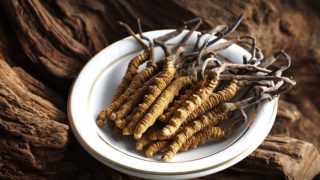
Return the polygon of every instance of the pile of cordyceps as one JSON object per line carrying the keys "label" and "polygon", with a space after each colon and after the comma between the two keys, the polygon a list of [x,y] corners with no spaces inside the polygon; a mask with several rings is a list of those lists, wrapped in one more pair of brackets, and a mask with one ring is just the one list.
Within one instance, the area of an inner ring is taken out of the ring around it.
{"label": "pile of cordyceps", "polygon": [[[104,126],[107,118],[116,133],[127,136],[132,135],[136,141],[136,150],[141,151],[146,147],[145,156],[150,157],[159,152],[163,153],[161,157],[161,161],[169,161],[178,151],[186,151],[190,148],[195,148],[213,138],[224,138],[234,129],[218,127],[220,122],[229,119],[237,110],[242,118],[246,120],[245,108],[263,101],[271,100],[276,96],[290,89],[296,83],[289,78],[282,76],[282,72],[289,68],[291,62],[289,56],[283,51],[277,52],[270,56],[264,57],[261,50],[256,47],[255,38],[248,36],[229,39],[220,44],[218,41],[234,31],[241,22],[244,15],[240,15],[232,25],[219,25],[212,29],[200,33],[193,49],[186,51],[186,42],[191,35],[201,24],[201,19],[197,18],[186,22],[184,26],[177,28],[177,30],[157,38],[152,41],[143,35],[139,21],[138,20],[139,38],[127,24],[120,23],[144,50],[143,52],[132,59],[120,84],[114,95],[111,103],[98,115],[96,122],[100,127]],[[243,56],[243,64],[235,64],[218,55],[217,51],[225,49],[235,43],[239,44],[248,49],[252,56],[248,58]],[[189,26],[189,30],[178,44],[173,48],[168,47],[165,42],[179,34]],[[154,50],[155,46],[160,46],[165,53],[165,57],[158,62],[154,61]],[[251,95],[235,101],[234,97],[243,88],[250,89]],[[277,59],[285,62],[283,66],[268,69]],[[139,72],[137,68],[146,62],[146,67]],[[204,43],[200,43],[200,38],[205,38]]]}

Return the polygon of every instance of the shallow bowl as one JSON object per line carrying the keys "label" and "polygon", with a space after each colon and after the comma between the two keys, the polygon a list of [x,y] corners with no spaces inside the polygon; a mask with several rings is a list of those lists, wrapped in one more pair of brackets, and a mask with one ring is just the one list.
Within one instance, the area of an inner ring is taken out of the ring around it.
{"label": "shallow bowl", "polygon": [[[102,50],[89,61],[78,75],[70,92],[68,104],[68,113],[70,125],[75,136],[82,146],[95,158],[105,164],[115,169],[134,176],[153,179],[185,179],[203,176],[223,170],[237,163],[254,151],[262,142],[269,132],[274,122],[277,108],[277,98],[269,102],[262,103],[257,106],[247,110],[249,122],[245,122],[224,141],[212,141],[195,149],[189,150],[188,152],[178,153],[171,161],[166,163],[160,162],[158,156],[152,159],[145,157],[142,153],[135,150],[134,140],[130,137],[123,138],[121,141],[115,141],[112,135],[112,131],[108,126],[100,128],[96,125],[95,120],[98,113],[110,102],[113,95],[124,74],[130,59],[142,51],[139,46],[131,36],[116,42]],[[244,55],[250,58],[250,54],[246,50],[235,44],[217,53],[235,63],[242,63],[242,58]],[[148,37],[152,39],[174,30],[158,30],[144,33]],[[192,47],[198,37],[196,31],[187,42],[187,46]],[[184,31],[182,34],[167,43],[172,46],[176,45],[187,31]],[[161,59],[164,55],[160,48],[156,48],[155,52],[156,60]],[[232,119],[221,124],[226,126],[232,122]],[[222,40],[218,42],[223,42],[226,40]]]}

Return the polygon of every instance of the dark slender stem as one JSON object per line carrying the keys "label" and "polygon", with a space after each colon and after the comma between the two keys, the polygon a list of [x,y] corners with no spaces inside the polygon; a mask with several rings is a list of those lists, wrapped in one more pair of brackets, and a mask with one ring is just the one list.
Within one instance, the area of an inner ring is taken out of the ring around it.
{"label": "dark slender stem", "polygon": [[202,34],[198,34],[197,37],[197,39],[195,44],[193,48],[193,52],[197,51],[197,50],[199,47],[200,39],[205,35],[201,33]]}
{"label": "dark slender stem", "polygon": [[151,65],[155,67],[157,66],[155,62],[154,55],[154,45],[152,41],[147,37],[143,35],[143,33],[140,20],[138,17],[137,21],[139,33],[140,38],[145,40],[149,42],[149,46],[150,56],[149,64],[147,65]]}
{"label": "dark slender stem", "polygon": [[[256,55],[256,39],[254,37],[250,36],[242,36],[238,39],[240,39],[240,41],[237,42],[239,42],[246,43],[250,45],[251,47],[250,51],[251,55],[251,58],[246,62],[249,64],[254,64],[253,58],[254,59]],[[251,42],[243,41],[242,42],[241,39],[247,39],[251,40]]]}
{"label": "dark slender stem", "polygon": [[231,103],[223,103],[221,107],[224,112],[231,112],[237,110],[242,110],[264,101],[267,100],[272,100],[272,96],[268,94],[264,93],[266,94],[261,94],[251,97],[245,99],[237,102]]}
{"label": "dark slender stem", "polygon": [[153,40],[155,44],[155,45],[160,46],[163,50],[165,54],[165,56],[169,56],[173,53],[169,50],[171,49],[163,42],[158,40],[159,39],[155,39]]}
{"label": "dark slender stem", "polygon": [[140,19],[138,17],[137,21],[139,34],[140,38],[145,40],[149,42],[150,43],[152,43],[150,39],[143,35],[143,32]]}
{"label": "dark slender stem", "polygon": [[202,22],[201,18],[197,18],[199,19],[192,20],[187,22],[190,23],[196,21],[197,23],[196,25],[192,27],[189,31],[183,38],[176,47],[175,47],[173,52],[176,52],[179,48],[184,46],[187,41],[193,33],[193,32],[199,28],[202,23]]}
{"label": "dark slender stem", "polygon": [[186,26],[183,26],[176,29],[176,30],[171,32],[159,37],[158,37],[154,39],[160,42],[165,42],[177,36],[185,29],[186,29]]}
{"label": "dark slender stem", "polygon": [[284,82],[294,85],[297,83],[295,81],[290,79],[290,78],[285,77],[269,76],[265,76],[247,75],[235,75],[225,74],[221,74],[220,76],[220,80],[234,80],[232,79],[241,80],[257,81],[262,80],[270,80],[279,81],[283,80]]}
{"label": "dark slender stem", "polygon": [[[207,47],[205,48],[203,53],[204,55],[202,56],[205,56],[212,53],[216,53],[215,52],[223,50],[229,47],[237,41],[233,39],[234,40],[229,40],[225,42],[213,45],[213,46],[209,47],[205,46]],[[185,56],[185,58],[198,56],[198,55],[200,52],[201,48],[199,48],[194,52]]]}
{"label": "dark slender stem", "polygon": [[135,34],[131,27],[125,23],[124,23],[120,21],[118,23],[125,28],[128,33],[135,39],[142,48],[147,50],[148,48],[148,46],[141,41]]}
{"label": "dark slender stem", "polygon": [[272,75],[281,76],[282,72],[288,69],[291,65],[291,59],[287,53],[286,54],[283,50],[281,51],[280,51],[276,53],[275,54],[275,55],[277,59],[281,56],[283,56],[286,61],[287,64],[283,66],[278,69],[274,70],[273,73],[269,73]]}
{"label": "dark slender stem", "polygon": [[168,56],[172,54],[169,48],[165,43],[167,41],[179,35],[186,27],[187,26],[184,26],[177,28],[175,31],[168,33],[162,36],[158,37],[153,40],[155,46],[159,46],[163,49],[166,56]]}
{"label": "dark slender stem", "polygon": [[230,27],[228,30],[223,33],[220,34],[222,35],[218,35],[217,38],[209,42],[208,45],[209,46],[215,43],[226,36],[227,34],[231,33],[238,27],[242,20],[244,16],[244,13],[242,13]]}

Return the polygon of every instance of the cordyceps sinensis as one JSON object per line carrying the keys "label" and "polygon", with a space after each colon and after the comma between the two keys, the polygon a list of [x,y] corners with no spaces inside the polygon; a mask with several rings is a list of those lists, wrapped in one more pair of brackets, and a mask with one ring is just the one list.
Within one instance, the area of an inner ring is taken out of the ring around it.
{"label": "cordyceps sinensis", "polygon": [[126,119],[125,117],[133,110],[135,106],[136,106],[141,102],[143,97],[148,91],[149,86],[151,85],[154,79],[154,77],[153,77],[147,81],[140,87],[129,97],[124,104],[122,104],[118,111],[114,112],[110,115],[111,119],[114,119],[115,121],[116,122],[120,120]]}
{"label": "cordyceps sinensis", "polygon": [[[153,76],[157,73],[162,66],[162,61],[158,62],[155,66],[154,60],[152,54],[149,58],[150,63],[148,63],[146,68],[145,68],[140,72],[135,74],[128,83],[125,90],[123,92],[122,88],[116,91],[116,94],[121,91],[121,96],[115,95],[119,97],[113,98],[112,102],[102,111],[101,111],[96,120],[97,123],[100,127],[104,125],[104,120],[105,122],[106,117],[113,121],[117,119],[117,117],[110,115],[114,111],[118,111],[121,106],[131,95],[135,93],[136,89],[140,87]],[[182,32],[183,28],[178,28],[178,29],[172,32],[166,34],[160,37],[163,41],[166,41],[178,35]],[[126,27],[128,31],[135,39],[141,46],[145,47],[144,43],[136,37],[128,25],[124,26]],[[152,43],[150,43],[150,49],[144,51],[143,53],[147,53],[148,55],[153,51],[152,47],[153,49]],[[131,64],[134,65],[132,69],[137,67],[137,63],[129,63],[129,69]],[[142,60],[141,59],[138,54],[136,62]],[[119,86],[121,86],[122,82]]]}
{"label": "cordyceps sinensis", "polygon": [[226,136],[226,134],[223,128],[212,126],[208,126],[210,127],[205,128],[199,132],[187,139],[185,143],[180,147],[179,151],[184,151],[182,152],[188,151],[189,148],[195,148],[199,145],[205,144],[205,143],[213,138],[219,139],[227,137]]}
{"label": "cordyceps sinensis", "polygon": [[142,135],[148,128],[154,124],[157,119],[164,111],[172,101],[173,100],[175,96],[177,96],[181,88],[188,85],[192,83],[192,78],[189,76],[181,76],[183,77],[178,77],[174,80],[172,82],[160,95],[153,104],[148,111],[144,116],[139,122],[135,128],[134,135],[134,139],[139,139]]}
{"label": "cordyceps sinensis", "polygon": [[189,99],[190,96],[196,92],[199,88],[203,86],[204,80],[200,80],[202,81],[199,81],[194,85],[191,86],[190,89],[186,89],[183,93],[179,95],[178,99],[174,101],[173,102],[172,106],[168,108],[164,111],[162,115],[159,116],[159,120],[162,122],[167,123],[174,113],[185,101]]}
{"label": "cordyceps sinensis", "polygon": [[[217,86],[219,81],[219,75],[225,71],[233,68],[238,69],[244,68],[242,65],[236,66],[228,64],[222,64],[221,61],[215,58],[208,58],[203,62],[202,69],[202,76],[206,81],[203,86],[198,90],[191,96],[190,96],[188,100],[183,103],[180,108],[177,109],[174,114],[170,119],[168,124],[161,130],[161,135],[165,137],[175,133],[177,130],[187,119],[195,110],[199,108],[204,101],[212,94],[214,90]],[[220,66],[211,70],[211,75],[214,75],[209,78],[205,78],[204,72],[206,67],[210,61],[213,61]],[[205,41],[200,51],[196,62],[194,63],[201,64],[201,56],[205,49],[206,45],[210,44],[213,41]],[[253,65],[252,69],[257,70],[257,69],[261,71],[266,70],[263,72],[271,72],[262,68],[261,69]],[[246,65],[246,69],[248,68]]]}
{"label": "cordyceps sinensis", "polygon": [[225,120],[230,118],[230,114],[228,113],[224,113],[221,108],[217,108],[211,111],[210,111],[205,115],[195,120],[188,124],[189,125],[185,127],[184,126],[182,131],[175,136],[167,151],[166,150],[161,159],[163,161],[167,161],[171,160],[173,156],[175,156],[181,147],[186,141],[189,138],[198,132],[205,128],[209,126],[213,126],[217,124],[222,120]]}
{"label": "cordyceps sinensis", "polygon": [[[139,152],[140,151],[146,146],[150,144],[159,140],[169,140],[173,138],[176,134],[175,134],[172,136],[165,139],[161,139],[159,135],[161,129],[159,128],[156,129],[152,127],[148,129],[146,133],[145,132],[141,138],[137,140],[136,144],[136,148]],[[176,132],[181,132],[179,131],[178,131]],[[182,128],[181,129],[182,131]]]}
{"label": "cordyceps sinensis", "polygon": [[173,116],[169,121],[168,125],[167,125],[162,129],[161,134],[163,136],[169,136],[177,131],[180,126],[193,111],[200,106],[204,99],[207,99],[210,95],[218,83],[218,80],[212,80],[208,82],[185,102],[181,105],[181,107],[177,109]]}
{"label": "cordyceps sinensis", "polygon": [[[187,139],[185,143],[180,147],[179,152],[183,152],[188,151],[189,148],[196,148],[197,146],[205,143],[213,138],[218,139],[225,138],[226,136],[225,132],[222,128],[212,126],[214,127],[208,127],[199,132]],[[170,140],[160,140],[162,141],[157,141],[150,144],[145,152],[145,155],[150,158],[151,157],[158,152],[164,151],[169,148],[169,146],[171,142]]]}
{"label": "cordyceps sinensis", "polygon": [[148,129],[139,140],[136,141],[136,150],[141,151],[142,151],[144,147],[156,141],[157,140],[149,137],[156,136],[157,130],[158,132],[161,128],[161,124],[155,124],[155,125]]}
{"label": "cordyceps sinensis", "polygon": [[[215,93],[212,93],[209,98],[202,103],[189,117],[188,115],[187,121],[193,120],[207,111],[222,103],[229,101],[233,98],[240,88],[242,86],[249,84],[247,81],[245,84],[245,82],[234,80],[232,80],[229,85],[226,86],[221,90]],[[264,61],[263,60],[261,64],[257,65],[262,68],[268,67],[270,65],[275,61],[273,60],[268,60],[268,63],[264,63]],[[253,51],[252,53],[252,57],[253,57],[255,53]],[[255,47],[254,47],[251,49],[255,49]],[[253,58],[249,59],[252,60]]]}
{"label": "cordyceps sinensis", "polygon": [[123,133],[125,135],[131,135],[133,132],[136,125],[141,119],[156,99],[171,81],[173,78],[176,71],[174,67],[174,65],[172,61],[168,61],[168,63],[165,63],[164,68],[163,66],[163,71],[160,72],[154,80],[152,84],[148,89],[148,93],[144,96],[143,102],[137,106],[129,117],[129,124],[124,128]]}
{"label": "cordyceps sinensis", "polygon": [[217,73],[216,76],[211,79],[206,81],[203,86],[203,87],[199,88],[194,94],[190,96],[188,100],[183,103],[176,111],[169,121],[167,125],[161,130],[161,136],[165,137],[173,134],[178,130],[182,123],[184,123],[189,115],[202,104],[203,101],[209,97],[217,86],[218,85],[219,73]]}
{"label": "cordyceps sinensis", "polygon": [[226,86],[221,90],[217,92],[211,94],[206,100],[202,102],[200,106],[196,109],[187,117],[187,121],[190,121],[196,118],[204,113],[209,110],[224,102],[230,101],[235,95],[238,92],[239,88],[238,81],[234,80],[232,81],[231,81],[229,85]]}
{"label": "cordyceps sinensis", "polygon": [[140,65],[147,61],[149,59],[150,51],[150,50],[147,45],[146,45],[139,39],[128,25],[124,23],[120,22],[120,25],[124,26],[127,31],[138,43],[144,50],[144,51],[133,58],[128,65],[127,69],[123,78],[115,93],[109,106],[108,106],[102,111],[101,111],[96,120],[99,126],[103,126],[104,124],[105,118],[110,115],[112,111],[119,103],[115,103],[116,99],[117,99],[121,96],[120,95],[124,93],[133,79],[134,76],[138,73],[138,69]]}
{"label": "cordyceps sinensis", "polygon": [[[238,128],[241,123],[241,119],[239,118],[235,118],[237,119],[233,119],[233,121],[231,125],[227,127],[223,127],[225,128],[215,126],[216,123],[213,123],[206,126],[201,130],[190,137],[185,141],[178,151],[179,152],[183,152],[187,151],[191,148],[197,148],[197,146],[204,144],[208,142],[213,139],[218,140],[224,139],[228,137],[233,132]],[[145,154],[148,157],[152,157],[155,153],[159,152],[163,152],[167,151],[172,143],[173,139],[168,139],[170,140],[165,140],[155,141],[151,144],[150,142]],[[188,127],[189,125],[185,126]]]}
{"label": "cordyceps sinensis", "polygon": [[[192,34],[200,25],[202,21],[199,21],[184,37],[171,54],[162,42],[158,43],[158,44],[165,49],[165,53],[170,56],[165,57],[163,61],[164,61],[163,68],[156,76],[152,84],[149,88],[148,93],[144,97],[143,102],[138,105],[134,110],[129,119],[129,123],[126,128],[123,129],[123,135],[132,135],[135,130],[136,126],[148,111],[149,109],[174,78],[176,74],[177,70],[176,66],[177,60],[181,54],[184,50],[183,46]],[[160,100],[157,105],[165,104],[168,101],[170,103],[173,98],[171,99]],[[178,85],[179,91],[183,87],[183,83],[179,82],[174,85]],[[142,134],[138,133],[135,137],[136,139],[140,138]],[[187,82],[188,78],[184,78],[186,79],[181,82]],[[157,118],[162,112],[160,114],[156,112]],[[146,124],[153,124],[151,123],[143,123]],[[154,111],[149,113],[155,113]],[[148,119],[154,119],[153,117]]]}
{"label": "cordyceps sinensis", "polygon": [[[165,42],[179,34],[182,29],[158,38],[150,40],[142,34],[141,26],[138,22],[140,38],[147,41],[140,40],[127,25],[123,25],[142,47],[144,51],[130,62],[123,79],[112,101],[107,107],[96,119],[99,126],[103,125],[106,117],[112,121],[108,121],[117,135],[133,135],[136,142],[136,151],[142,151],[146,147],[145,156],[151,157],[158,152],[162,153],[161,160],[166,162],[171,160],[178,152],[187,150],[208,142],[212,138],[222,139],[241,126],[232,126],[236,122],[229,118],[234,111],[240,111],[242,116],[235,114],[239,120],[238,123],[242,124],[247,117],[244,109],[255,104],[271,99],[281,93],[288,91],[296,83],[290,78],[282,76],[282,72],[289,68],[291,61],[289,56],[283,51],[277,52],[271,56],[265,56],[260,49],[256,47],[256,39],[249,35],[242,36],[238,38],[229,39],[221,43],[217,41],[233,32],[243,18],[243,13],[231,26],[219,25],[208,31],[204,31],[199,34],[195,44],[185,44],[191,35],[201,24],[200,19],[191,20],[192,24],[197,22],[174,48],[168,48]],[[250,52],[251,56],[241,56],[244,64],[234,64],[232,59],[222,56],[219,51],[229,47],[235,43],[242,45]],[[155,46],[161,46],[166,56],[156,63],[153,58],[153,50]],[[284,66],[269,68],[278,58],[286,61]],[[219,121],[230,119],[223,128],[217,127]],[[139,66],[146,63],[146,67],[138,73]],[[143,43],[149,42],[148,46]]]}
{"label": "cordyceps sinensis", "polygon": [[114,95],[112,99],[113,101],[119,97],[124,91],[128,86],[133,76],[134,76],[138,73],[138,69],[140,65],[147,61],[151,51],[147,45],[146,45],[137,37],[136,36],[132,29],[126,24],[122,22],[119,22],[120,25],[124,27],[127,31],[136,41],[144,50],[144,51],[133,58],[128,65],[128,67],[123,78]]}
{"label": "cordyceps sinensis", "polygon": [[148,146],[147,150],[145,152],[146,157],[147,157],[151,158],[155,153],[165,150],[169,146],[171,142],[168,140],[162,140],[164,141],[159,141],[155,142]]}

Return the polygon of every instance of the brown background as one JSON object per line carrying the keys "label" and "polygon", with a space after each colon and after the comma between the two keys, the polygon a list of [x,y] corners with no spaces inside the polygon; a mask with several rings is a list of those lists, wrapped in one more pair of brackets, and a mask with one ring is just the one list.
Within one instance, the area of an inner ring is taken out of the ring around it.
{"label": "brown background", "polygon": [[265,141],[253,154],[235,166],[217,174],[202,178],[203,179],[255,179],[286,178],[290,179],[313,178],[320,170],[320,157],[319,153],[320,143],[320,98],[319,94],[320,56],[320,3],[316,0],[284,0],[274,1],[252,0],[237,1],[193,0],[172,0],[168,1],[154,0],[127,0],[123,1],[109,0],[57,0],[38,1],[34,0],[1,0],[0,5],[0,177],[11,179],[56,178],[75,179],[128,179],[133,178],[106,167],[88,155],[75,140],[68,125],[66,114],[66,103],[68,91],[73,80],[86,62],[96,53],[111,43],[128,36],[116,23],[119,19],[135,27],[136,17],[141,19],[144,31],[175,27],[185,20],[198,16],[204,20],[203,29],[220,24],[230,24],[239,13],[245,12],[245,17],[234,36],[241,34],[251,34],[257,38],[258,45],[266,55],[278,50],[284,49],[289,53],[293,61],[292,69],[285,75],[292,76],[297,82],[297,86],[290,92],[282,96],[276,122],[269,137]]}

